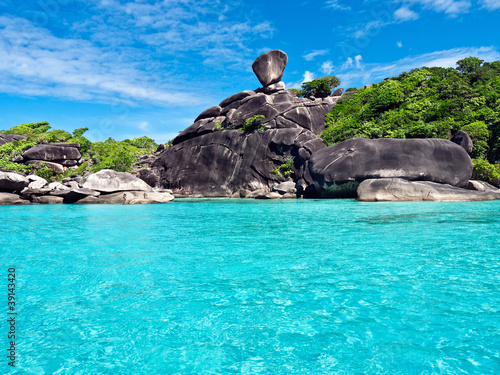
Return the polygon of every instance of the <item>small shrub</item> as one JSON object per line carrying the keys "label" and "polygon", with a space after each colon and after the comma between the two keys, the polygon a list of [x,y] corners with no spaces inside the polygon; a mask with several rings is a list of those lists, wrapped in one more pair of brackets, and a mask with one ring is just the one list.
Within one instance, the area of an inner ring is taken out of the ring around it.
{"label": "small shrub", "polygon": [[248,119],[244,122],[242,130],[246,132],[249,131],[253,130],[258,129],[264,130],[264,125],[258,120],[266,117],[263,115],[255,115]]}
{"label": "small shrub", "polygon": [[214,130],[217,131],[221,131],[222,127],[222,125],[220,121],[216,123],[214,127]]}
{"label": "small shrub", "polygon": [[473,179],[476,179],[488,182],[495,179],[500,179],[500,173],[497,165],[491,164],[487,161],[483,159],[472,159],[473,165]]}
{"label": "small shrub", "polygon": [[38,176],[43,178],[48,181],[52,180],[55,174],[53,170],[51,168],[47,167],[45,163],[40,163],[36,168],[35,174]]}

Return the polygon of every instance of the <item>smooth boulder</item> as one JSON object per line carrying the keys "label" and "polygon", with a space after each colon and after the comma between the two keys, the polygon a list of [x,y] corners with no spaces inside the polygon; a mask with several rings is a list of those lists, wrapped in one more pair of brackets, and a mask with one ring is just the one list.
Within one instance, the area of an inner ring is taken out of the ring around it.
{"label": "smooth boulder", "polygon": [[82,185],[83,188],[107,193],[125,191],[152,191],[152,188],[144,180],[125,172],[118,172],[108,169],[104,169],[87,177]]}
{"label": "smooth boulder", "polygon": [[29,185],[30,181],[24,176],[20,174],[13,172],[8,172],[0,171],[0,191],[12,192],[15,191],[20,191]]}
{"label": "smooth boulder", "polygon": [[10,193],[0,192],[0,205],[19,205],[30,204],[30,201],[21,198],[19,195]]}
{"label": "smooth boulder", "polygon": [[460,187],[465,187],[472,175],[472,162],[466,151],[461,147],[450,141],[442,139],[392,139],[388,138],[376,139],[354,138],[319,150],[313,153],[309,161],[309,171],[319,194],[324,197],[355,197],[357,188],[361,182],[368,179],[385,178],[401,178],[414,181],[430,181]]}
{"label": "smooth boulder", "polygon": [[80,160],[82,156],[78,149],[79,145],[77,144],[51,143],[47,144],[38,144],[30,148],[23,153],[23,157],[25,161],[28,160],[55,161],[62,161],[70,159],[75,160]]}
{"label": "smooth boulder", "polygon": [[358,200],[367,202],[396,201],[450,201],[454,202],[467,201],[474,201],[495,200],[500,199],[500,192],[486,191],[476,191],[464,189],[449,185],[425,181],[410,181],[398,178],[386,178],[382,179],[374,179],[364,180],[359,186],[357,190]]}
{"label": "smooth boulder", "polygon": [[285,52],[278,50],[273,50],[265,53],[261,55],[256,59],[252,65],[253,70],[260,82],[264,87],[280,82],[284,72],[288,59],[288,58]]}

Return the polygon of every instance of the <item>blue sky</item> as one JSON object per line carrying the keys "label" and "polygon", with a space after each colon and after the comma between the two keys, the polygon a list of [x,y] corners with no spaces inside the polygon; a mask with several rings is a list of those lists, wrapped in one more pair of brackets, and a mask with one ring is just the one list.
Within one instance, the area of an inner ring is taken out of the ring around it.
{"label": "blue sky", "polygon": [[259,54],[272,49],[280,49],[288,53],[289,61],[283,79],[288,88],[299,87],[303,81],[329,74],[337,75],[342,81],[341,87],[359,87],[422,66],[454,67],[457,60],[469,56],[477,56],[486,61],[500,60],[500,0],[405,0],[383,1],[320,0],[316,1],[248,0],[167,0],[161,1],[139,0],[28,0],[22,1],[0,0],[0,129],[4,130],[24,122],[49,121],[53,128],[71,131],[82,126],[91,129],[86,135],[94,142],[112,137],[119,140],[147,135],[159,142],[166,142],[192,123],[200,112],[234,93],[259,87],[259,83],[251,69],[252,62]]}

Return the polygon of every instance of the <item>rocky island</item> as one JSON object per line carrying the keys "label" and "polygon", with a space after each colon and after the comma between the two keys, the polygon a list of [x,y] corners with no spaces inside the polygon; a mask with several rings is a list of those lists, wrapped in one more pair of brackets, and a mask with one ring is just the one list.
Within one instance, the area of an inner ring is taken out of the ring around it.
{"label": "rocky island", "polygon": [[[316,88],[304,95],[287,89],[281,80],[288,59],[284,51],[272,50],[258,57],[251,67],[263,87],[234,94],[202,112],[193,123],[167,145],[161,145],[153,152],[139,157],[131,173],[102,169],[94,173],[87,172],[82,176],[60,177],[60,182],[50,181],[34,174],[19,173],[3,167],[0,173],[0,204],[59,203],[122,203],[127,204],[168,202],[177,197],[221,197],[275,199],[286,198],[356,198],[362,201],[393,201],[410,200],[465,201],[500,199],[500,189],[486,182],[472,180],[473,164],[470,155],[473,149],[473,139],[464,131],[453,132],[448,139],[351,138],[328,146],[321,137],[327,126],[325,118],[344,97],[343,89],[322,91]],[[53,142],[34,144],[15,157],[12,162],[49,168],[54,175],[61,176],[71,168],[78,171],[86,162],[79,143],[70,143]],[[26,140],[26,136],[21,134],[0,134],[0,146]]]}

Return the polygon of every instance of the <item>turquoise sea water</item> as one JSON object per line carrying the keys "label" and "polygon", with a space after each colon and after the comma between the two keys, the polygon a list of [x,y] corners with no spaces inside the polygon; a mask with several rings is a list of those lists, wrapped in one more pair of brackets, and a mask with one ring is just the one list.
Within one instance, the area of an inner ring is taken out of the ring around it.
{"label": "turquoise sea water", "polygon": [[[306,200],[266,201],[221,199],[217,200],[178,200],[169,204],[132,206],[106,205],[0,206],[0,244],[3,268],[2,319],[0,373],[39,374],[324,374],[395,373],[418,374],[500,374],[500,202],[448,203],[362,203],[351,200]],[[7,366],[6,283],[8,266],[17,268],[16,369]]]}

